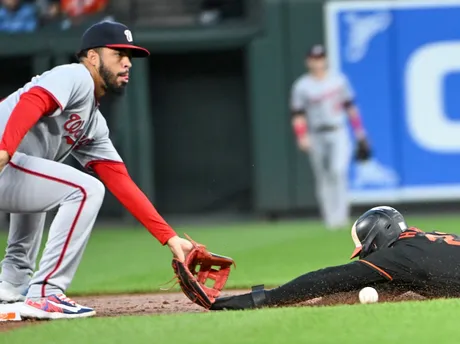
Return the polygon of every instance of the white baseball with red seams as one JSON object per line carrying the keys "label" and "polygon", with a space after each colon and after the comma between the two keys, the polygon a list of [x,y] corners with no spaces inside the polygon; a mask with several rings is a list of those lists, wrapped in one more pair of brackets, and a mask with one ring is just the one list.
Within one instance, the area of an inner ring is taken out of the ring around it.
{"label": "white baseball with red seams", "polygon": [[359,293],[359,299],[362,304],[365,304],[374,303],[378,302],[379,297],[378,293],[375,288],[370,287],[366,287],[362,289],[361,289]]}

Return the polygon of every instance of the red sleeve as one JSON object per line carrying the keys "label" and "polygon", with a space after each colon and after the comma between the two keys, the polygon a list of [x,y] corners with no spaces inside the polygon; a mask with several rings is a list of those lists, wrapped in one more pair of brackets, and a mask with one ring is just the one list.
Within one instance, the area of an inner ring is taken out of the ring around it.
{"label": "red sleeve", "polygon": [[15,153],[22,140],[30,129],[34,126],[41,117],[47,114],[54,112],[59,106],[51,95],[45,90],[39,87],[33,87],[27,92],[22,94],[19,101],[13,110],[6,125],[0,145],[0,150],[6,150],[10,157]]}
{"label": "red sleeve", "polygon": [[109,190],[123,205],[149,232],[159,240],[162,245],[165,245],[170,238],[176,235],[175,231],[170,227],[158,213],[152,204],[142,191],[138,187],[129,175],[125,165],[119,162],[100,161],[89,164],[93,170],[99,177]]}

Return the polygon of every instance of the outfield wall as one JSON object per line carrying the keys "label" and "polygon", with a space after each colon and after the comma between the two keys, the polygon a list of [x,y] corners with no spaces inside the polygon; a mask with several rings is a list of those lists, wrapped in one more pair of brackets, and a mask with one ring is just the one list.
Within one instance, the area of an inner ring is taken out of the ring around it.
{"label": "outfield wall", "polygon": [[[457,135],[460,106],[456,95],[460,85],[458,5],[453,2],[396,2],[340,2],[326,6],[320,1],[268,1],[261,7],[254,6],[246,19],[208,27],[132,27],[136,43],[147,46],[153,53],[149,61],[136,61],[127,97],[121,100],[107,99],[102,102],[102,109],[112,127],[112,137],[136,180],[164,214],[202,215],[222,212],[234,214],[304,212],[316,214],[313,179],[307,158],[296,149],[291,130],[287,105],[291,83],[303,72],[303,57],[308,46],[323,41],[330,49],[332,66],[346,73],[357,93],[365,125],[369,133],[376,159],[368,166],[351,166],[350,175],[353,203],[362,206],[379,203],[459,201],[460,197],[460,146]],[[18,88],[31,77],[57,64],[71,62],[83,28],[64,31],[51,30],[28,34],[0,36],[0,97]],[[101,215],[108,218],[130,217],[108,193]]]}

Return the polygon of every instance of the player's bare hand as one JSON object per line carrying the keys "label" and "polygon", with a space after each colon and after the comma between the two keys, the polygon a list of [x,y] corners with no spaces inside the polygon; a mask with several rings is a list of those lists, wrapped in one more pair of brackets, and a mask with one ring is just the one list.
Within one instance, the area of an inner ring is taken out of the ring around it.
{"label": "player's bare hand", "polygon": [[173,236],[175,237],[170,238],[167,243],[170,249],[174,256],[182,262],[186,261],[185,260],[185,257],[189,254],[193,247],[193,244],[189,241],[178,236]]}
{"label": "player's bare hand", "polygon": [[10,157],[7,151],[3,150],[0,150],[0,171],[4,170],[3,169],[8,163],[10,159]]}
{"label": "player's bare hand", "polygon": [[306,135],[297,139],[297,144],[299,149],[304,152],[308,152],[310,148],[310,141],[308,136]]}

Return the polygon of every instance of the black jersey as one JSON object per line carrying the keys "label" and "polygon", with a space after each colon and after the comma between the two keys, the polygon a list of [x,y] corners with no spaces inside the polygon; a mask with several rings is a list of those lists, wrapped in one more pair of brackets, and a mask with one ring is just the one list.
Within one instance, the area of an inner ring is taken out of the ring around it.
{"label": "black jersey", "polygon": [[460,236],[439,232],[424,232],[416,228],[411,228],[401,234],[399,238],[391,247],[382,249],[359,261],[365,264],[377,271],[388,279],[398,284],[410,286],[412,290],[424,294],[444,296],[460,296]]}
{"label": "black jersey", "polygon": [[[410,290],[426,296],[436,296],[443,297],[460,296],[460,236],[438,232],[424,232],[416,228],[410,228],[401,234],[397,241],[390,247],[381,249],[368,255],[365,259],[361,259],[344,265],[330,267],[307,273],[279,287],[265,291],[265,299],[259,305],[266,306],[291,304],[317,297],[343,292],[359,290],[367,286],[387,288],[404,291]],[[244,294],[217,300],[211,309],[243,309],[256,307],[251,294]]]}

